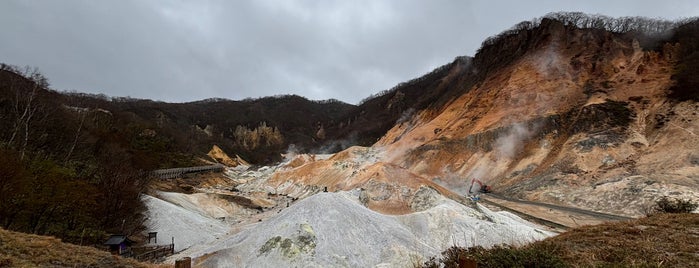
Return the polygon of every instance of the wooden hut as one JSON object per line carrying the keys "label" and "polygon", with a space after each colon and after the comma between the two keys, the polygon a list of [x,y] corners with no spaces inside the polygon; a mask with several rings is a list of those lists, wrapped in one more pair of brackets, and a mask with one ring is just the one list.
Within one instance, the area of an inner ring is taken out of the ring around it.
{"label": "wooden hut", "polygon": [[110,247],[108,248],[112,254],[121,255],[131,255],[131,248],[133,241],[129,239],[126,235],[111,235],[108,240],[103,244]]}

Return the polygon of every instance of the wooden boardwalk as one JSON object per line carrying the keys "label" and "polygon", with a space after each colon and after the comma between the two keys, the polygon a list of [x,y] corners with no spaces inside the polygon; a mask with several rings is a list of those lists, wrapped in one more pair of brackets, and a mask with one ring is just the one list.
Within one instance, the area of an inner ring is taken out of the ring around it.
{"label": "wooden boardwalk", "polygon": [[187,174],[192,174],[210,172],[219,172],[224,171],[225,167],[226,166],[219,164],[215,165],[199,166],[192,167],[161,169],[152,171],[152,173],[155,177],[167,179],[181,177]]}

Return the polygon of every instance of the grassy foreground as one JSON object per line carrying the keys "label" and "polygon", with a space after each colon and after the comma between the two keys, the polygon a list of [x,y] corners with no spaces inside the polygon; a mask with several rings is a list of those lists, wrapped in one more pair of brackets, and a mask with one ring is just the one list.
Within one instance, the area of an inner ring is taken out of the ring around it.
{"label": "grassy foreground", "polygon": [[699,214],[684,213],[680,214],[665,214],[661,213],[634,220],[576,228],[551,238],[521,247],[501,246],[489,249],[478,247],[468,249],[453,247],[445,251],[439,259],[434,258],[424,263],[421,267],[439,267],[440,263],[447,267],[457,267],[460,259],[476,260],[478,267],[699,267]]}
{"label": "grassy foreground", "polygon": [[62,242],[58,239],[53,237],[35,235],[9,231],[0,228],[0,267],[157,267],[157,266],[138,262],[134,260],[111,255],[109,252],[86,246],[80,246]]}

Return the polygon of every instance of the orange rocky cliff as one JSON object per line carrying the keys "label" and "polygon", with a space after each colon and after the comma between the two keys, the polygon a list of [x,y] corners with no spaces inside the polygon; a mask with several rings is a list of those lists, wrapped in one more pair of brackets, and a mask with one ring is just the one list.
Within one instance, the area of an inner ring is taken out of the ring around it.
{"label": "orange rocky cliff", "polygon": [[231,167],[236,167],[240,165],[246,166],[250,166],[250,164],[237,155],[235,155],[235,158],[232,158],[225,153],[221,148],[214,144],[212,148],[207,155],[219,163]]}
{"label": "orange rocky cliff", "polygon": [[[634,216],[642,214],[658,195],[672,195],[679,197],[699,198],[695,190],[699,186],[697,160],[699,121],[696,116],[699,106],[691,102],[676,103],[668,99],[668,89],[674,84],[671,79],[677,46],[668,44],[659,51],[644,51],[634,39],[608,32],[567,27],[555,21],[546,21],[537,30],[545,32],[523,40],[525,46],[534,47],[509,64],[488,73],[482,81],[469,88],[442,107],[434,107],[420,111],[409,120],[396,125],[374,146],[387,151],[392,156],[388,161],[424,178],[436,178],[445,186],[463,191],[470,178],[476,177],[493,186],[495,191],[510,196],[585,207],[590,209]],[[454,83],[448,79],[465,79],[453,76],[441,83]]]}

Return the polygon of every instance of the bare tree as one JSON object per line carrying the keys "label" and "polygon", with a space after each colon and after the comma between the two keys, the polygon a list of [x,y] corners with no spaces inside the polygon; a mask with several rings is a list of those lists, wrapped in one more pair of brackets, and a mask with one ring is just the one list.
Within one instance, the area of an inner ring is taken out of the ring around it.
{"label": "bare tree", "polygon": [[37,68],[26,67],[22,75],[30,80],[31,84],[28,89],[23,85],[27,84],[17,79],[12,79],[10,87],[15,93],[11,109],[15,116],[13,127],[8,144],[11,146],[17,141],[20,153],[20,159],[24,158],[27,145],[28,145],[30,133],[30,127],[38,112],[41,106],[36,101],[39,90],[48,87],[48,82],[46,78],[40,74]]}
{"label": "bare tree", "polygon": [[67,164],[78,142],[83,126],[86,117],[88,112],[90,111],[87,110],[77,110],[80,115],[80,120],[73,141],[64,161],[64,165]]}

